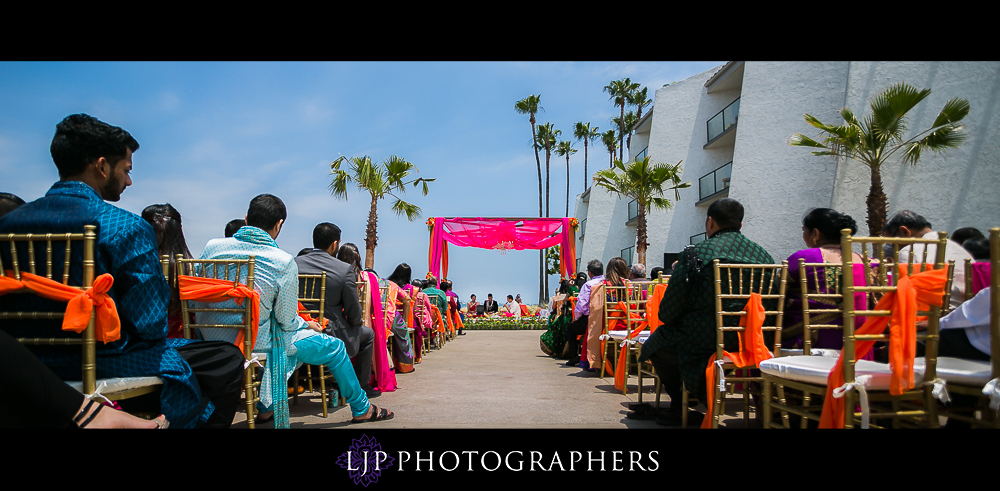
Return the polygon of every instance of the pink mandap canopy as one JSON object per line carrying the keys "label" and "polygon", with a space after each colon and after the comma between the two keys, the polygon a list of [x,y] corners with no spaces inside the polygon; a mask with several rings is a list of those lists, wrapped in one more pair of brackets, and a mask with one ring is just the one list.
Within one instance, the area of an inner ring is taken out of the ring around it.
{"label": "pink mandap canopy", "polygon": [[[447,242],[460,246],[504,250],[544,249],[557,245],[561,246],[560,274],[563,278],[570,277],[575,273],[575,242],[572,231],[571,218],[454,218],[434,217],[427,222],[431,225],[431,234],[429,252],[429,272],[437,276],[446,278],[448,273],[448,261]],[[444,277],[439,275],[443,266]]]}

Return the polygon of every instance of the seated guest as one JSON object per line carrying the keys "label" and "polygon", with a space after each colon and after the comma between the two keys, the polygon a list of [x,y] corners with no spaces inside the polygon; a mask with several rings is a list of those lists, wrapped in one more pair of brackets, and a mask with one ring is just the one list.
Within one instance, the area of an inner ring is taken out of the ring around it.
{"label": "seated guest", "polygon": [[492,293],[488,293],[487,299],[484,303],[484,314],[488,315],[491,313],[498,312],[499,306],[497,302],[493,298]]}
{"label": "seated guest", "polygon": [[422,289],[423,293],[427,294],[432,304],[433,305],[437,306],[442,317],[442,321],[448,310],[448,304],[445,292],[438,288],[438,279],[434,276],[430,276],[427,280],[427,284],[425,288]]}
{"label": "seated guest", "polygon": [[[706,400],[705,374],[708,361],[716,351],[715,303],[713,264],[714,258],[726,263],[751,264],[774,264],[773,259],[764,249],[741,234],[744,208],[737,200],[723,197],[709,206],[705,229],[708,239],[685,249],[675,269],[659,308],[658,316],[662,324],[643,346],[640,361],[650,359],[659,377],[663,390],[668,394],[671,402],[670,409],[656,420],[660,424],[675,426],[681,424],[682,418],[682,385],[702,402]],[[726,351],[738,351],[738,337],[731,331],[725,338]],[[742,306],[724,302],[725,310],[742,310]],[[725,317],[733,326],[739,320],[735,317]],[[697,416],[691,420],[696,422],[701,418]]]}
{"label": "seated guest", "polygon": [[408,288],[411,277],[411,269],[407,263],[400,263],[387,280],[380,280],[380,286],[388,287],[384,303],[389,327],[393,333],[393,346],[392,355],[395,369],[397,373],[409,373],[414,371],[414,356],[413,347],[410,343],[407,320],[412,316],[413,299]]}
{"label": "seated guest", "polygon": [[653,280],[659,280],[660,274],[664,272],[664,276],[666,276],[665,270],[661,267],[654,267],[650,272],[650,279]]}
{"label": "seated guest", "polygon": [[468,315],[473,316],[477,316],[477,311],[478,305],[475,294],[470,294],[470,300],[467,304]]}
{"label": "seated guest", "polygon": [[[348,357],[354,360],[353,364],[358,382],[369,397],[373,395],[370,379],[375,333],[371,327],[364,325],[362,318],[362,310],[358,295],[357,276],[353,266],[333,257],[340,249],[341,230],[335,224],[323,222],[317,225],[313,232],[313,247],[305,254],[294,258],[300,274],[319,274],[324,271],[327,277],[325,294],[324,317],[330,321],[323,332],[344,342]],[[316,305],[303,305],[312,310]]]}
{"label": "seated guest", "polygon": [[[336,380],[341,394],[351,407],[354,422],[376,421],[393,418],[393,413],[370,404],[350,362],[344,342],[338,338],[323,334],[323,329],[318,323],[304,320],[298,316],[298,266],[291,255],[279,249],[275,241],[285,221],[286,209],[282,201],[273,195],[261,194],[251,201],[246,215],[247,225],[243,227],[231,238],[213,239],[204,248],[201,259],[243,259],[251,255],[256,257],[254,288],[260,296],[260,317],[254,353],[269,353],[261,387],[261,423],[272,418],[274,404],[286,403],[285,383],[300,364],[326,365]],[[203,329],[205,338],[234,342],[238,333],[231,329]],[[199,323],[221,323],[226,317],[240,314],[212,313],[198,313]],[[287,354],[287,367],[284,373],[276,373],[274,368],[283,364],[277,358]],[[280,383],[271,383],[272,377],[280,377]],[[277,393],[272,387],[281,387]]]}
{"label": "seated guest", "polygon": [[507,301],[503,307],[503,312],[511,315],[517,317],[521,317],[521,311],[520,304],[517,303],[512,295],[507,295]]}
{"label": "seated guest", "polygon": [[234,219],[227,223],[224,234],[226,238],[232,237],[240,228],[246,225],[246,219]]}
{"label": "seated guest", "polygon": [[[842,229],[850,229],[852,235],[856,234],[857,226],[852,217],[828,208],[817,208],[808,212],[803,219],[803,240],[808,248],[792,254],[788,259],[788,279],[783,321],[782,348],[797,349],[803,348],[803,302],[800,280],[799,258],[805,259],[806,263],[842,263],[840,239]],[[843,345],[843,331],[836,329],[822,329],[815,332],[814,348],[840,349]],[[807,283],[811,294],[841,293],[838,291],[828,291],[824,270],[820,268],[806,267]],[[855,265],[852,274],[854,286],[867,286],[867,270],[860,254],[853,252],[852,261]],[[831,324],[842,325],[842,314],[810,314],[810,324]],[[813,300],[809,304],[810,309],[823,309],[838,308],[841,304],[831,305],[827,299]],[[858,292],[853,295],[856,308],[862,309],[866,304],[866,293]],[[857,317],[856,326],[861,326],[865,321],[865,317]],[[864,359],[872,359],[870,352]]]}
{"label": "seated guest", "polygon": [[179,294],[176,278],[177,274],[177,256],[181,255],[183,259],[189,259],[193,257],[188,249],[181,225],[181,217],[178,211],[169,204],[155,204],[147,207],[141,212],[141,217],[152,226],[157,239],[158,253],[161,259],[164,255],[168,256],[170,262],[168,283],[171,288],[171,298],[168,307],[168,338],[183,338],[183,325]]}
{"label": "seated guest", "polygon": [[965,250],[973,257],[973,262],[976,263],[987,261],[990,259],[989,246],[989,239],[985,237],[979,238],[967,239],[962,245]]}
{"label": "seated guest", "polygon": [[[587,273],[590,279],[581,287],[574,310],[572,322],[565,327],[565,336],[570,358],[566,365],[571,366],[581,364],[579,343],[576,337],[587,334],[590,310],[590,294],[593,287],[604,280],[604,267],[600,260],[594,259],[587,264]],[[588,365],[584,368],[590,370],[589,361],[584,361]]]}
{"label": "seated guest", "polygon": [[451,322],[457,330],[457,335],[464,335],[464,325],[461,318],[460,311],[461,306],[458,295],[453,290],[453,283],[449,280],[442,280],[441,285],[442,289],[445,293],[449,306],[449,314]]}
{"label": "seated guest", "polygon": [[630,280],[645,280],[645,267],[642,263],[637,263],[631,266],[629,277]]}
{"label": "seated guest", "polygon": [[954,230],[949,239],[960,245],[964,245],[965,242],[971,239],[985,238],[984,233],[973,227],[965,227]]}
{"label": "seated guest", "polygon": [[[912,211],[904,210],[895,214],[886,224],[884,228],[884,237],[902,237],[932,239],[937,240],[938,234],[932,228],[931,224],[922,216]],[[964,260],[973,258],[961,245],[949,240],[946,245],[944,261],[955,260],[955,265],[951,293],[949,302],[952,309],[956,308],[964,301],[965,285]],[[918,244],[899,249],[899,261],[900,265],[908,263],[911,253],[915,263],[923,260],[925,248],[922,244]],[[936,257],[936,245],[926,247],[927,262],[933,262]]]}
{"label": "seated guest", "polygon": [[[132,184],[129,174],[133,168],[132,155],[140,146],[128,132],[84,114],[68,116],[58,125],[50,149],[60,177],[44,197],[20,207],[0,219],[0,229],[5,233],[81,232],[86,224],[98,225],[95,264],[95,275],[110,273],[115,281],[108,295],[114,300],[121,322],[119,340],[97,344],[97,378],[156,376],[164,380],[160,392],[120,402],[126,408],[164,414],[174,428],[210,427],[227,428],[231,425],[238,405],[243,379],[243,355],[233,343],[206,343],[189,340],[167,338],[167,310],[171,297],[170,289],[163,277],[153,229],[139,216],[107,203],[118,201],[126,188]],[[65,380],[81,380],[81,354],[78,347],[38,346],[32,349],[40,361]],[[65,311],[66,305],[33,296],[9,296],[0,296],[0,310],[11,310],[13,301],[26,310]],[[13,336],[76,337],[62,330],[57,320],[43,330],[17,321],[4,321],[5,329]],[[8,265],[9,251],[0,251]],[[79,285],[80,276],[72,280]]]}
{"label": "seated guest", "polygon": [[11,211],[25,204],[25,201],[16,195],[10,193],[0,192],[0,218]]}

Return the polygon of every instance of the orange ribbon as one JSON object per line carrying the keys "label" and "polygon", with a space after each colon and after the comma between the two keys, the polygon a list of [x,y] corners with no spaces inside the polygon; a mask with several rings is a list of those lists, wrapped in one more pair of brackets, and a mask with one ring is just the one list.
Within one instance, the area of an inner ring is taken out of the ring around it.
{"label": "orange ribbon", "polygon": [[[739,342],[739,350],[736,354],[723,351],[723,358],[727,357],[738,367],[742,368],[751,366],[755,368],[762,362],[773,357],[764,342],[762,329],[765,313],[760,294],[752,292],[745,307],[746,315],[740,318],[740,326],[745,328],[745,334],[738,332]],[[706,369],[706,389],[716,382],[716,370],[720,368],[716,361],[716,354],[712,354]],[[711,428],[714,401],[714,397],[708,397],[706,402],[707,410],[701,428],[706,429]],[[712,391],[706,391],[709,395]]]}
{"label": "orange ribbon", "polygon": [[[627,375],[625,371],[625,363],[622,362],[628,354],[629,345],[627,342],[623,342],[619,352],[618,365],[614,370],[615,376],[615,388],[624,392]],[[626,339],[630,340],[638,336],[648,325],[646,320],[642,320],[642,322],[638,324],[636,328],[629,332]],[[610,312],[611,317],[623,317],[625,312]],[[634,311],[629,313],[632,319],[641,319],[640,315]],[[624,311],[625,307],[624,302],[618,301],[616,308]],[[617,320],[614,322],[623,322]]]}
{"label": "orange ribbon", "polygon": [[26,288],[45,298],[57,301],[68,302],[62,324],[63,330],[79,333],[83,332],[89,323],[92,311],[96,308],[95,324],[96,326],[95,339],[104,343],[111,342],[120,339],[120,320],[114,300],[107,294],[113,284],[113,277],[106,273],[97,277],[92,286],[83,291],[60,283],[44,277],[25,272],[21,273],[21,281],[17,281],[13,276],[13,272],[7,271],[8,276],[0,276],[0,295]]}
{"label": "orange ribbon", "polygon": [[658,317],[658,311],[668,285],[664,283],[655,285],[652,294],[648,300],[646,306],[646,318],[650,328],[650,334],[652,334],[659,326],[663,324]]}
{"label": "orange ribbon", "polygon": [[[886,292],[877,303],[874,310],[891,310],[890,317],[869,317],[863,325],[855,331],[857,335],[883,333],[887,324],[890,330],[889,354],[890,372],[890,395],[899,395],[914,387],[913,363],[916,352],[916,314],[918,310],[927,310],[931,306],[942,306],[944,291],[947,281],[947,269],[928,270],[908,276],[905,268],[900,267],[896,292]],[[843,351],[841,356],[828,376],[826,395],[820,421],[820,428],[843,428],[845,407],[844,400],[833,397],[833,391],[844,385],[843,362]],[[855,345],[855,360],[872,348],[876,341],[857,341]]]}
{"label": "orange ribbon", "polygon": [[[253,302],[251,306],[251,323],[252,329],[251,352],[255,344],[259,325],[260,309],[260,298],[258,293],[242,284],[238,284],[234,287],[232,281],[180,275],[178,277],[180,299],[204,302],[208,303],[221,302],[233,299],[242,307],[244,299],[251,298]],[[245,343],[245,330],[239,330],[235,343],[247,357],[244,347]]]}
{"label": "orange ribbon", "polygon": [[[302,303],[298,301],[297,308],[299,313],[298,314],[299,317],[308,322],[318,322],[317,318],[313,318],[309,313],[303,311],[307,310]],[[329,321],[328,317],[323,319],[322,327],[324,328],[328,327]]]}

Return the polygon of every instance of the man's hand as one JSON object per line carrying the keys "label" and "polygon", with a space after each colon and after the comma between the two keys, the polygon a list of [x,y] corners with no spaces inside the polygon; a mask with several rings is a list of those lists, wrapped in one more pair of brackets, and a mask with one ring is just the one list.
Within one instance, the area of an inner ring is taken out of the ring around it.
{"label": "man's hand", "polygon": [[322,327],[318,322],[312,321],[306,321],[307,324],[309,328],[315,331],[319,332],[323,332],[323,328]]}

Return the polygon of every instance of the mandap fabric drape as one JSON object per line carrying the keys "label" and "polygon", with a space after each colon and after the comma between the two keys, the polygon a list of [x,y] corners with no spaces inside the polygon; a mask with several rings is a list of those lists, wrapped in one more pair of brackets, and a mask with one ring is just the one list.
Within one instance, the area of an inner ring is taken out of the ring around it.
{"label": "mandap fabric drape", "polygon": [[434,217],[429,250],[429,271],[436,276],[447,277],[448,261],[447,244],[451,243],[463,247],[492,248],[512,250],[542,249],[560,245],[562,253],[560,264],[561,276],[565,278],[575,274],[575,240],[570,223],[571,218],[546,218],[532,219],[510,218],[454,218]]}

